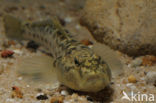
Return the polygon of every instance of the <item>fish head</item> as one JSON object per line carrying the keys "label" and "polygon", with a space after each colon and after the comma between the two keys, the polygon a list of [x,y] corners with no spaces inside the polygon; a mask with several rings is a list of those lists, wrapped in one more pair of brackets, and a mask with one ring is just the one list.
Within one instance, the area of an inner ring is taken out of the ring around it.
{"label": "fish head", "polygon": [[[90,92],[95,92],[99,91],[103,89],[110,83],[111,77],[111,72],[108,66],[99,56],[95,55],[92,51],[84,50],[80,50],[78,51],[74,51],[73,50],[72,55],[63,56],[62,60],[63,61],[58,63],[62,63],[64,64],[59,64],[60,67],[58,69],[59,72],[57,73],[59,74],[58,77],[60,82],[70,88],[74,89],[74,90]],[[61,69],[62,67],[63,69],[63,70]]]}

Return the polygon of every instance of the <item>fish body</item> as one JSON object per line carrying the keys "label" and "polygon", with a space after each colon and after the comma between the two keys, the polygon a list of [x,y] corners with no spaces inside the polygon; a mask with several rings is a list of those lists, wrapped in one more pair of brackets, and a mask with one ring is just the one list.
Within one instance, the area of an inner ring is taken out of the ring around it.
{"label": "fish body", "polygon": [[8,15],[4,16],[4,24],[6,35],[9,37],[17,39],[25,39],[32,40],[42,45],[47,48],[48,48],[54,59],[54,64],[57,69],[55,70],[58,78],[59,82],[68,87],[75,90],[90,92],[95,92],[99,91],[103,89],[110,83],[111,79],[111,71],[107,64],[98,56],[93,52],[93,50],[77,41],[73,38],[69,32],[62,27],[56,18],[53,18],[41,21],[34,22],[30,23],[28,22],[24,22],[21,20],[12,16]]}

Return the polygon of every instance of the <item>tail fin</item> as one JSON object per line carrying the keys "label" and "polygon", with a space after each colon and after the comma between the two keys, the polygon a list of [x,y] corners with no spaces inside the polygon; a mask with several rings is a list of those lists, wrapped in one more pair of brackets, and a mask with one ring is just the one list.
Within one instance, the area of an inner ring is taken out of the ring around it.
{"label": "tail fin", "polygon": [[22,21],[21,20],[10,15],[5,15],[3,18],[4,26],[6,35],[8,38],[20,40],[24,38],[22,36],[23,30]]}

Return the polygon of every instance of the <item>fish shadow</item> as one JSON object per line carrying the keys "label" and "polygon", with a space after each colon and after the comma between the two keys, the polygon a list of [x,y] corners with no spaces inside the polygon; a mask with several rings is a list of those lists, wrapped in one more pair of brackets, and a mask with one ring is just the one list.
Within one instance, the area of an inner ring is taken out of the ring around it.
{"label": "fish shadow", "polygon": [[114,100],[113,99],[114,90],[111,86],[107,86],[106,88],[98,92],[92,93],[94,92],[86,92],[76,91],[66,87],[69,94],[72,95],[74,93],[76,93],[80,96],[86,96],[87,100],[92,102],[105,103],[109,103]]}

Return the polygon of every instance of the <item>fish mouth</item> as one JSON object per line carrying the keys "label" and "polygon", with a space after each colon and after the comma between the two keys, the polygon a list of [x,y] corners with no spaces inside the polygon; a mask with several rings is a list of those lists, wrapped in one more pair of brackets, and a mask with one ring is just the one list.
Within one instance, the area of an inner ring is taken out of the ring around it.
{"label": "fish mouth", "polygon": [[63,76],[66,78],[61,78],[62,83],[68,87],[75,90],[79,91],[88,92],[97,92],[105,88],[110,83],[110,79],[108,75],[106,74],[108,73],[100,73],[92,74],[80,75],[80,73],[76,71],[70,71],[67,75]]}
{"label": "fish mouth", "polygon": [[92,75],[94,76],[89,76],[86,80],[90,82],[91,80],[92,82],[97,80],[101,78],[100,77],[99,75]]}
{"label": "fish mouth", "polygon": [[104,76],[97,75],[94,75],[90,76],[79,83],[79,89],[80,91],[91,92],[97,92],[103,89],[107,86],[108,86],[109,82],[110,84],[109,78],[107,78]]}

